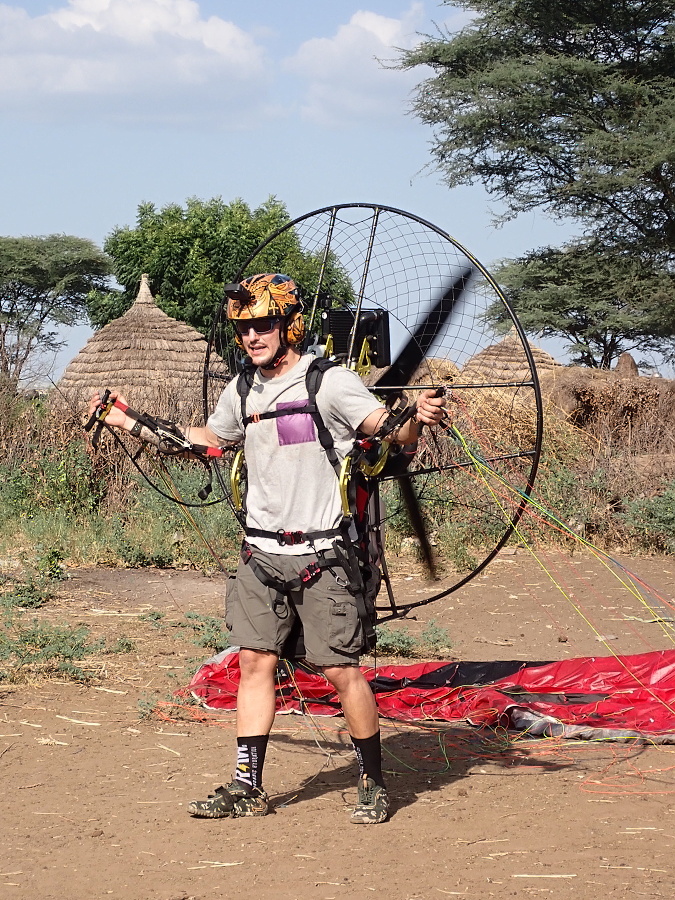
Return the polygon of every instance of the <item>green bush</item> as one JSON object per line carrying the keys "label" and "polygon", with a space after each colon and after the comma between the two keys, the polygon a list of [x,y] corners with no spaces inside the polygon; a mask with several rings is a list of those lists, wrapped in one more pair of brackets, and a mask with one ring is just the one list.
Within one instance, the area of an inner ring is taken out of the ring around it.
{"label": "green bush", "polygon": [[435,620],[431,619],[427,624],[421,634],[421,640],[427,649],[433,656],[450,648],[451,644],[448,632],[444,627],[437,625]]}
{"label": "green bush", "polygon": [[0,629],[0,680],[17,681],[29,673],[33,674],[50,675],[56,674],[66,676],[78,681],[87,682],[91,675],[76,663],[92,653],[100,650],[102,645],[98,642],[93,644],[89,642],[90,630],[83,626],[75,628],[66,625],[60,626],[34,620],[26,625],[22,618],[7,614]]}
{"label": "green bush", "polygon": [[0,603],[6,608],[18,607],[19,608],[30,608],[35,609],[43,607],[54,596],[51,590],[42,582],[30,579],[26,582],[22,583],[17,583],[13,589],[0,595]]}
{"label": "green bush", "polygon": [[638,539],[642,548],[648,551],[675,553],[675,481],[662,494],[654,497],[635,500],[628,503],[622,517],[628,528]]}
{"label": "green bush", "polygon": [[50,509],[60,509],[76,515],[86,514],[97,508],[105,492],[105,485],[94,478],[91,461],[81,441],[68,443],[65,447],[49,447],[37,451],[31,457],[23,459],[20,463],[0,465],[0,496],[3,502],[22,516],[32,517]]}
{"label": "green bush", "polygon": [[377,653],[386,656],[413,658],[437,657],[439,653],[447,651],[450,645],[449,636],[446,629],[437,625],[435,621],[431,619],[419,636],[412,635],[406,626],[391,628],[386,625],[376,625],[377,645]]}
{"label": "green bush", "polygon": [[392,629],[385,625],[375,627],[377,638],[377,652],[382,655],[409,658],[415,656],[415,652],[417,645],[417,641],[415,637],[411,635],[407,627]]}
{"label": "green bush", "polygon": [[229,634],[223,619],[189,611],[184,614],[187,621],[185,627],[191,628],[194,634],[193,642],[198,646],[212,650],[217,653],[227,648],[231,645]]}

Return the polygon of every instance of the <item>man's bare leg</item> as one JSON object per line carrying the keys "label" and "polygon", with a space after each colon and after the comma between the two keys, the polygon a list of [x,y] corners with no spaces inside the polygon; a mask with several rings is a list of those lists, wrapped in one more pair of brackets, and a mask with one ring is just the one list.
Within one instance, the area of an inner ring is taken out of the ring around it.
{"label": "man's bare leg", "polygon": [[376,733],[379,728],[379,717],[373,693],[367,681],[357,666],[330,666],[323,668],[323,674],[335,688],[339,696],[350,735],[354,738],[360,739],[367,738]]}
{"label": "man's bare leg", "polygon": [[278,660],[277,654],[271,652],[242,648],[239,653],[239,663],[241,675],[237,696],[237,737],[243,737],[253,735],[269,734],[275,717],[275,672]]}
{"label": "man's bare leg", "polygon": [[367,681],[359,669],[353,666],[332,666],[323,668],[324,675],[337,690],[358,761],[359,767],[358,801],[350,820],[357,824],[375,824],[385,821],[388,816],[389,802],[382,774],[379,716],[373,693]]}
{"label": "man's bare leg", "polygon": [[233,781],[226,787],[220,787],[205,801],[191,801],[188,806],[188,811],[192,816],[213,818],[266,815],[268,811],[268,798],[262,787],[262,775],[269,733],[274,720],[275,710],[275,685],[274,676],[278,657],[272,652],[240,649],[239,660],[241,675],[237,698],[237,762]]}

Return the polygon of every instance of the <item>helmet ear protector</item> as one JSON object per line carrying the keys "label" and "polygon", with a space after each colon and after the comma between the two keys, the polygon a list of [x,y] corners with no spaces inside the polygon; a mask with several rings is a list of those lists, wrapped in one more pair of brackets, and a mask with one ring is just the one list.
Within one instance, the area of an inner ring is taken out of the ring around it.
{"label": "helmet ear protector", "polygon": [[[303,341],[305,334],[305,326],[298,289],[294,281],[287,275],[266,273],[248,277],[240,283],[228,284],[224,289],[227,299],[227,318],[234,322],[268,317],[281,320],[283,324],[281,332],[282,345],[296,346]],[[240,335],[235,327],[234,334],[236,344],[243,349]]]}

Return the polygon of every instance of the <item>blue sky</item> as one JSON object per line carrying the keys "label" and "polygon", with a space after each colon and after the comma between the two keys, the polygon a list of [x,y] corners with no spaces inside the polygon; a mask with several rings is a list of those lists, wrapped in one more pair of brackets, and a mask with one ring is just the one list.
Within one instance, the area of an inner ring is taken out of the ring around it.
{"label": "blue sky", "polygon": [[[409,114],[411,91],[426,73],[395,71],[381,64],[440,26],[455,31],[468,21],[467,14],[453,6],[413,0],[339,0],[50,0],[0,2],[0,118],[2,129],[0,235],[67,233],[89,238],[100,244],[115,226],[133,225],[139,202],[182,203],[189,197],[242,198],[254,207],[275,194],[294,217],[332,203],[375,202],[407,210],[448,231],[485,265],[548,243],[560,244],[569,234],[544,216],[528,215],[497,230],[492,222],[496,210],[480,186],[449,191],[429,165],[430,130]],[[56,375],[90,334],[83,328],[68,333],[69,345],[56,362]]]}

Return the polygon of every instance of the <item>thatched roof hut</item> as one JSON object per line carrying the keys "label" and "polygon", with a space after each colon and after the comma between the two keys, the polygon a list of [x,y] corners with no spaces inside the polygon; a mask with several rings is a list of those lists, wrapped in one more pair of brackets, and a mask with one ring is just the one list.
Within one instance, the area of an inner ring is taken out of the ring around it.
{"label": "thatched roof hut", "polygon": [[[465,383],[507,382],[530,381],[531,373],[521,340],[514,327],[508,335],[501,341],[484,349],[468,360],[461,371],[459,379]],[[538,375],[563,367],[549,354],[540,348],[530,345]]]}
{"label": "thatched roof hut", "polygon": [[156,304],[150,290],[147,275],[142,275],[139,292],[133,305],[124,315],[110,322],[88,340],[85,346],[67,367],[58,385],[58,392],[81,411],[95,389],[113,388],[119,390],[133,408],[184,422],[201,419],[202,376],[207,344],[205,338],[193,328],[166,315]]}

